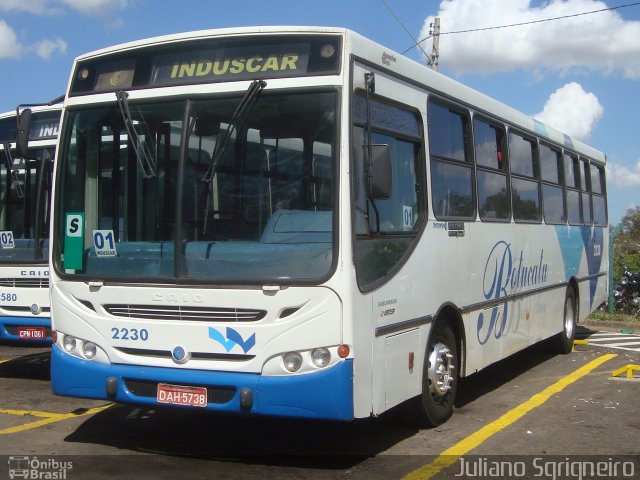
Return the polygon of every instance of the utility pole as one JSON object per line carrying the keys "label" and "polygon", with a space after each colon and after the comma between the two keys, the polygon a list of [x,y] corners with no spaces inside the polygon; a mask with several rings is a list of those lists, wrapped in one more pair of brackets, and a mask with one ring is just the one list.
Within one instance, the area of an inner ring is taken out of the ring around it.
{"label": "utility pole", "polygon": [[439,47],[440,25],[440,18],[435,16],[434,22],[429,26],[433,29],[430,33],[433,37],[432,50],[432,54],[430,60],[430,65],[432,69],[436,71],[438,70],[439,56]]}

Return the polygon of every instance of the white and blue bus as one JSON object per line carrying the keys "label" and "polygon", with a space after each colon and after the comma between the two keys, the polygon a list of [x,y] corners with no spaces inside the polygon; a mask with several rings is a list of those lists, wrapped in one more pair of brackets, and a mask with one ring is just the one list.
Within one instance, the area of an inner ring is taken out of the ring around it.
{"label": "white and blue bus", "polygon": [[28,150],[17,148],[19,110],[0,115],[0,341],[45,343],[51,341],[49,289],[49,224],[53,163],[60,121],[61,105],[36,106],[27,110],[30,115],[30,127],[24,140],[30,141]]}
{"label": "white and blue bus", "polygon": [[608,248],[604,154],[347,29],[312,27],[261,27],[204,31],[136,41],[77,57],[66,94],[55,176],[52,226],[51,283],[53,328],[52,383],[53,393],[151,406],[168,405],[221,412],[346,420],[377,415],[403,403],[421,424],[438,425],[451,416],[459,379],[546,338],[557,351],[570,352],[577,323],[607,297]]}

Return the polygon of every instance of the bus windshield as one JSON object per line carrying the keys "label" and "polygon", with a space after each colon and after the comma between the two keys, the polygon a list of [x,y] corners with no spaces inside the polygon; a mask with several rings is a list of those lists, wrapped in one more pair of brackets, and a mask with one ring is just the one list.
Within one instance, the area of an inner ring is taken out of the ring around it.
{"label": "bus windshield", "polygon": [[328,274],[334,259],[333,222],[335,206],[336,130],[336,91],[316,90],[285,94],[259,93],[240,115],[234,115],[243,96],[146,103],[127,101],[126,112],[116,103],[69,110],[58,166],[60,178],[56,232],[57,243],[54,265],[67,274],[109,278],[148,279],[248,283],[317,281]]}
{"label": "bus windshield", "polygon": [[[8,157],[4,148],[9,144],[5,144],[0,152],[2,159],[0,166],[0,263],[8,263],[42,261],[48,259],[49,213],[49,195],[51,184],[51,170],[55,152],[54,147],[29,149],[29,158],[13,158],[14,152],[10,150]],[[41,185],[42,191],[38,195],[38,189]],[[45,176],[40,184],[40,175]],[[37,209],[38,200],[41,208]]]}

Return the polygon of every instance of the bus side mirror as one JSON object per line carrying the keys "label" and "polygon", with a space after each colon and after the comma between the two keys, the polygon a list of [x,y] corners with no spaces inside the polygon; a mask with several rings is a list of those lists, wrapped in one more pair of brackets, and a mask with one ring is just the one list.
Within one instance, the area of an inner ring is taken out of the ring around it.
{"label": "bus side mirror", "polygon": [[29,136],[32,110],[27,108],[22,111],[18,117],[17,121],[18,123],[17,127],[16,150],[16,156],[19,158],[26,158],[28,150]]}
{"label": "bus side mirror", "polygon": [[369,148],[364,145],[364,158],[367,171],[366,192],[367,197],[373,200],[390,198],[392,194],[392,172],[390,151],[388,145],[384,144],[372,144],[370,149],[372,158],[369,160]]}

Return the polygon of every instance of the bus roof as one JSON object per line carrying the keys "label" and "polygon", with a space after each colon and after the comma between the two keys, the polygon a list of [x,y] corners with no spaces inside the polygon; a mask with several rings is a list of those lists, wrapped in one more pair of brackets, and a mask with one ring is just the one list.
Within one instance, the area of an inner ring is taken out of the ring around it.
{"label": "bus roof", "polygon": [[[58,111],[62,110],[62,103],[51,105],[42,105],[30,107],[33,113],[43,112]],[[14,109],[0,114],[0,119],[8,118],[16,116],[16,110]]]}
{"label": "bus roof", "polygon": [[245,27],[214,29],[180,33],[148,38],[121,44],[90,52],[77,57],[71,75],[75,73],[75,64],[82,61],[152,46],[166,45],[202,39],[263,34],[271,35],[284,34],[328,34],[339,35],[344,38],[344,50],[379,67],[448,98],[463,104],[482,114],[483,113],[502,120],[512,126],[543,138],[604,164],[607,159],[602,152],[549,126],[538,120],[434,70],[357,33],[346,28],[315,26],[255,26]]}

